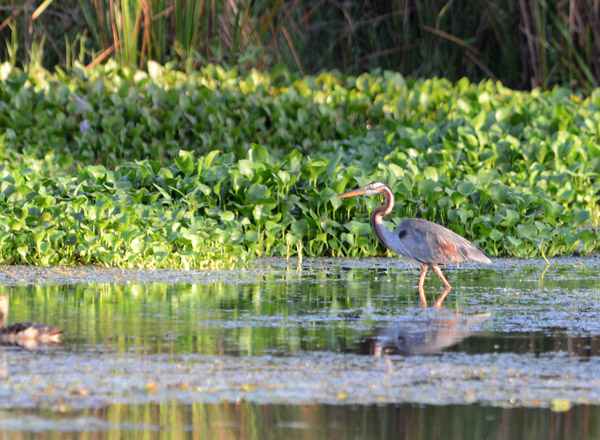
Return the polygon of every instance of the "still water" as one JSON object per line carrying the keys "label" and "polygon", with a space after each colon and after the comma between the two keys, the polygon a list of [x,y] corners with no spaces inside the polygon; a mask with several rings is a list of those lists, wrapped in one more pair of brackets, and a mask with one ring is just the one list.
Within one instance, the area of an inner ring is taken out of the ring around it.
{"label": "still water", "polygon": [[[9,322],[34,321],[52,324],[67,332],[66,343],[60,347],[0,347],[0,438],[139,437],[140,432],[153,437],[242,438],[485,438],[600,438],[600,258],[554,260],[548,269],[543,261],[497,260],[489,267],[468,266],[444,269],[454,287],[441,309],[420,307],[417,289],[418,271],[393,259],[355,260],[323,259],[305,261],[302,266],[282,260],[260,260],[243,269],[209,272],[139,271],[93,268],[38,268],[6,267],[0,269],[0,294],[10,297]],[[443,287],[433,275],[425,282],[430,304]]]}

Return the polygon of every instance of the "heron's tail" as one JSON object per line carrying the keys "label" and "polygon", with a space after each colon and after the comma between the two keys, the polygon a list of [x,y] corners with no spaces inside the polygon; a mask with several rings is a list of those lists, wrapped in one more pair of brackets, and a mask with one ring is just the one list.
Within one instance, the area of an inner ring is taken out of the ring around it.
{"label": "heron's tail", "polygon": [[491,264],[491,259],[489,255],[482,249],[472,244],[472,247],[467,249],[467,253],[465,260],[475,262],[487,264]]}

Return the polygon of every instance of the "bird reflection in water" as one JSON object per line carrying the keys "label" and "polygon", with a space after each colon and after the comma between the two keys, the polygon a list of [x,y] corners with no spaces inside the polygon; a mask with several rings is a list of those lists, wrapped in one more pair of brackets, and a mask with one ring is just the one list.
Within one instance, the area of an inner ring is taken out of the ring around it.
{"label": "bird reflection in water", "polygon": [[7,296],[1,295],[0,298],[0,346],[16,346],[28,349],[33,349],[52,346],[57,346],[61,344],[62,331],[50,325],[33,322],[19,322],[4,326],[8,315],[9,305]]}
{"label": "bird reflection in water", "polygon": [[419,314],[409,317],[403,321],[385,328],[380,334],[371,341],[370,350],[372,355],[377,356],[398,354],[405,355],[420,355],[437,353],[466,339],[478,330],[479,326],[491,317],[489,313],[470,315],[463,315],[457,312],[444,309],[438,309],[431,314],[430,310],[424,310]]}

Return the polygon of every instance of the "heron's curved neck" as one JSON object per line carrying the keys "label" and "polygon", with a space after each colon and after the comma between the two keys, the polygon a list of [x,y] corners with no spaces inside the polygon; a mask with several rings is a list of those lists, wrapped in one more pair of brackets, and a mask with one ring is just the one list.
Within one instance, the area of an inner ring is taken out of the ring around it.
{"label": "heron's curved neck", "polygon": [[385,227],[382,222],[382,217],[389,214],[392,210],[394,206],[394,195],[391,189],[386,187],[381,192],[385,198],[385,203],[376,207],[371,214],[371,223],[374,231],[378,239],[384,246],[389,247],[386,242],[381,231]]}

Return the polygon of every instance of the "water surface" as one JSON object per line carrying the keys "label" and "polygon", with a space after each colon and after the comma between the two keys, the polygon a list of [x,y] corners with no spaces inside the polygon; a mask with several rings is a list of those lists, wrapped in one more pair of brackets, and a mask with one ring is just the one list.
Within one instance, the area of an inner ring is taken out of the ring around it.
{"label": "water surface", "polygon": [[[140,271],[94,268],[39,268],[7,267],[0,269],[0,294],[9,295],[11,307],[9,322],[33,320],[54,325],[67,332],[66,344],[58,348],[0,347],[0,430],[20,435],[37,432],[185,431],[205,428],[207,436],[265,438],[261,429],[273,428],[277,438],[349,436],[435,438],[437,430],[450,423],[457,438],[475,438],[483,431],[487,438],[509,438],[517,430],[534,438],[550,438],[540,426],[554,426],[554,433],[571,433],[578,438],[596,438],[600,390],[600,259],[555,259],[547,270],[543,261],[497,260],[490,266],[467,265],[443,270],[454,287],[441,309],[421,308],[417,291],[418,271],[393,259],[348,260],[318,259],[297,263],[274,259],[258,261],[243,269],[210,272]],[[442,283],[432,275],[425,282],[430,304],[442,290]],[[567,431],[574,421],[588,430]],[[252,419],[265,427],[248,431]],[[505,428],[507,417],[515,427]]]}

